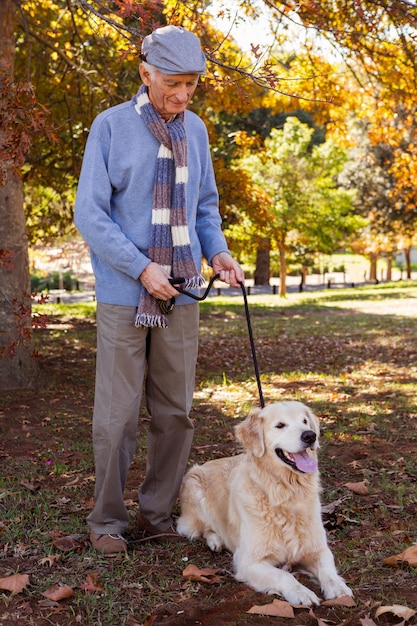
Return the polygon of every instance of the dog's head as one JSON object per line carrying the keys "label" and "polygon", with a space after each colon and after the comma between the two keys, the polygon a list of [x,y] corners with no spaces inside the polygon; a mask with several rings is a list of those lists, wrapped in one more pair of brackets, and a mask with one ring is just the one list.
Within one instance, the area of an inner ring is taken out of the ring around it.
{"label": "dog's head", "polygon": [[273,454],[291,470],[302,473],[312,473],[318,470],[316,451],[318,447],[319,427],[318,419],[309,407],[298,401],[283,401],[268,405],[262,409],[254,409],[246,419],[235,428],[236,437],[246,450],[256,457],[261,457],[267,454]]}

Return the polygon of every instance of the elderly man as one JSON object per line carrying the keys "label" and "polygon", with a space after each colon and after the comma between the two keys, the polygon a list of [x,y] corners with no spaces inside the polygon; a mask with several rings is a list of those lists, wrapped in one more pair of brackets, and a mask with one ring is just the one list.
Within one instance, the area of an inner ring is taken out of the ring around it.
{"label": "elderly man", "polygon": [[[167,26],[158,29],[143,39],[140,73],[143,84],[133,99],[102,112],[93,122],[87,143],[78,188],[74,218],[76,226],[90,247],[96,282],[97,312],[97,350],[95,397],[93,419],[93,442],[96,472],[95,507],[87,519],[92,547],[107,555],[126,552],[126,542],[122,535],[130,520],[123,499],[127,473],[135,451],[138,420],[144,380],[148,410],[151,418],[148,434],[146,475],[139,491],[140,512],[137,519],[137,526],[151,536],[163,533],[168,537],[175,537],[172,514],[188,459],[193,437],[193,424],[189,417],[192,404],[198,345],[199,308],[197,303],[184,294],[179,296],[169,277],[185,278],[184,289],[195,289],[202,284],[201,263],[203,255],[223,281],[235,286],[244,280],[243,270],[229,253],[221,228],[216,186],[205,125],[197,115],[186,110],[206,65],[198,37],[181,27]],[[160,303],[175,298],[175,306],[168,315]]]}

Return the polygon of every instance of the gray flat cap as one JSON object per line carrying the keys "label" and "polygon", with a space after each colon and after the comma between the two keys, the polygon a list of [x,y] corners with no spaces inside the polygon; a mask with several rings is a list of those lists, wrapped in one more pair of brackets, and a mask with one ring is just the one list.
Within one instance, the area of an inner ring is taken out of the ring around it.
{"label": "gray flat cap", "polygon": [[169,25],[157,29],[144,38],[142,45],[142,60],[154,66],[161,72],[167,74],[204,74],[206,70],[206,59],[201,47],[199,38],[188,30],[177,26]]}

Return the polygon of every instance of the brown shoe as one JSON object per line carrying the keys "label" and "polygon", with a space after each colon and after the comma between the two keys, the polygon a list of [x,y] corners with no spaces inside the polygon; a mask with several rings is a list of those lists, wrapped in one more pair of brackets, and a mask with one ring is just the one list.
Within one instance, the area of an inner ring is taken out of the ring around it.
{"label": "brown shoe", "polygon": [[100,534],[90,530],[90,541],[93,548],[97,551],[102,553],[106,556],[113,556],[127,552],[127,541],[119,534]]}
{"label": "brown shoe", "polygon": [[136,518],[136,527],[145,533],[145,535],[152,539],[160,541],[177,542],[186,541],[186,538],[178,534],[172,524],[168,529],[163,529],[157,526],[153,525],[139,512]]}

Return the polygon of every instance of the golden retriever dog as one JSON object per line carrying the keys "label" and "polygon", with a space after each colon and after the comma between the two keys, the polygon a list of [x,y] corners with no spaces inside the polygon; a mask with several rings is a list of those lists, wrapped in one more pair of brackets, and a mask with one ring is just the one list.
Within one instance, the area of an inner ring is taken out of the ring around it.
{"label": "golden retriever dog", "polygon": [[177,532],[191,539],[204,538],[212,551],[221,551],[224,547],[233,554],[235,577],[260,592],[279,595],[292,604],[309,606],[321,603],[316,594],[298,581],[289,571],[292,565],[299,565],[313,575],[319,583],[325,599],[354,594],[337,573],[333,556],[327,544],[326,533],[321,519],[320,486],[317,459],[319,428],[318,419],[306,405],[297,401],[284,401],[253,410],[247,418],[236,426],[235,433],[244,450],[243,454],[209,461],[201,466],[195,465],[185,475],[180,494],[181,514],[177,523]]}

